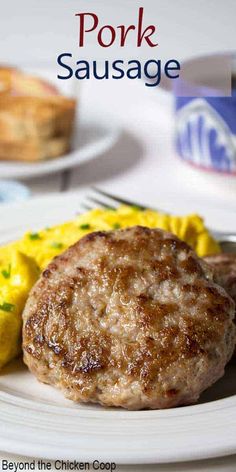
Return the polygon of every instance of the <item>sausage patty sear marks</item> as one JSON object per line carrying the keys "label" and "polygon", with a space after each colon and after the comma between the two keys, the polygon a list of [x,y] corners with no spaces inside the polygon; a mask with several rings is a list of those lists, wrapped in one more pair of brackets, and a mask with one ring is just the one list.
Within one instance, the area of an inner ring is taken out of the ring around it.
{"label": "sausage patty sear marks", "polygon": [[23,343],[24,361],[39,380],[53,385],[63,390],[66,396],[78,402],[97,402],[108,406],[120,406],[130,409],[153,408],[165,408],[196,402],[201,392],[223,375],[225,365],[233,353],[235,341],[235,328],[232,320],[234,316],[234,303],[224,290],[213,282],[210,268],[187,245],[171,234],[160,230],[141,227],[134,227],[124,230],[90,233],[50,263],[32,290],[24,312]]}

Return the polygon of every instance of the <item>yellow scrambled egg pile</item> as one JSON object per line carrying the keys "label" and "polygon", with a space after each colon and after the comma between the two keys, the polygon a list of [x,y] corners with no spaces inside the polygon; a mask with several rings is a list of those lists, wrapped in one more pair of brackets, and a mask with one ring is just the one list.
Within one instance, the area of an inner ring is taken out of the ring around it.
{"label": "yellow scrambled egg pile", "polygon": [[22,239],[0,248],[0,368],[17,355],[20,351],[21,327],[22,323],[21,316],[29,291],[39,277],[40,273],[55,256],[59,254],[86,234],[92,231],[118,229],[136,225],[140,225],[155,228],[160,228],[172,232],[193,247],[199,256],[214,254],[220,251],[219,245],[208,232],[201,217],[195,214],[182,217],[162,214],[151,210],[142,210],[135,207],[121,206],[117,210],[107,209],[95,209],[82,215],[77,216],[74,220],[51,228],[46,228],[38,232],[26,233]]}

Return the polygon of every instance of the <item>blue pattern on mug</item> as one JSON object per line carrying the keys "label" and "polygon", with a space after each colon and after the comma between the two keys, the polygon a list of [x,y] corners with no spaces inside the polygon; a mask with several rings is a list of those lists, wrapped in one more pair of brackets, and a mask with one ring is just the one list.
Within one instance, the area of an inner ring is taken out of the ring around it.
{"label": "blue pattern on mug", "polygon": [[[236,171],[236,134],[234,133],[236,120],[236,108],[235,97],[231,98],[213,98],[209,99],[205,98],[179,97],[176,100],[177,109],[176,132],[176,143],[178,152],[183,159],[194,164],[210,169],[232,173]],[[223,110],[224,106],[228,109],[223,113],[220,114],[218,110]],[[231,115],[229,112],[229,107],[231,107]]]}

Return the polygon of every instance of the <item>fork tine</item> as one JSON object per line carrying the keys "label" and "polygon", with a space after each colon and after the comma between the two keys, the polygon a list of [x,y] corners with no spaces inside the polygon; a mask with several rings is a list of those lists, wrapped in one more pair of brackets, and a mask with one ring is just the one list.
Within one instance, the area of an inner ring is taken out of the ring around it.
{"label": "fork tine", "polygon": [[116,207],[106,203],[96,198],[92,197],[88,196],[90,197],[88,197],[90,201],[104,208],[111,209],[115,210],[116,208]]}
{"label": "fork tine", "polygon": [[82,202],[81,207],[87,211],[91,211],[93,209],[92,206],[90,206],[84,203],[83,204]]}
{"label": "fork tine", "polygon": [[115,202],[118,203],[132,206],[136,206],[143,210],[147,209],[146,208],[146,207],[136,202],[124,199],[108,193],[104,191],[99,189],[96,187],[92,187],[93,190],[101,195],[105,196],[105,197],[109,198]]}

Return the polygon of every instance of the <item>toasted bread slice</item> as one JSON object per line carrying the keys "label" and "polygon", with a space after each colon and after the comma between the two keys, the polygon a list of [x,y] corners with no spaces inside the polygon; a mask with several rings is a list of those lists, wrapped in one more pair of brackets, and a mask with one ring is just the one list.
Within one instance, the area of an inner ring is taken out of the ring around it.
{"label": "toasted bread slice", "polygon": [[13,82],[12,84],[13,79],[13,75],[15,74],[17,70],[9,67],[0,67],[0,97],[9,94],[11,94],[13,87]]}
{"label": "toasted bread slice", "polygon": [[67,137],[56,137],[44,141],[32,138],[30,139],[18,141],[0,141],[0,160],[16,161],[27,162],[32,162],[40,161],[57,157],[66,154],[70,149],[70,139]]}
{"label": "toasted bread slice", "polygon": [[40,78],[26,74],[19,70],[15,68],[5,66],[7,67],[0,67],[0,96],[8,94],[8,95],[31,96],[41,96],[41,97],[49,95],[59,95],[58,89],[55,86]]}
{"label": "toasted bread slice", "polygon": [[57,95],[45,97],[33,97],[5,95],[0,97],[0,159],[11,160],[33,161],[51,158],[58,156],[69,150],[75,115],[75,100],[70,99]]}
{"label": "toasted bread slice", "polygon": [[39,160],[48,159],[62,155],[70,149],[70,143],[74,124],[76,103],[74,100],[61,96],[56,87],[41,79],[24,73],[17,69],[8,67],[0,67],[0,160],[13,160],[33,162]]}
{"label": "toasted bread slice", "polygon": [[75,100],[66,98],[61,96],[45,97],[5,96],[0,98],[0,139],[22,139],[32,137],[40,137],[45,138],[59,134],[63,134],[68,135],[71,131],[72,123],[74,118],[75,106]]}

